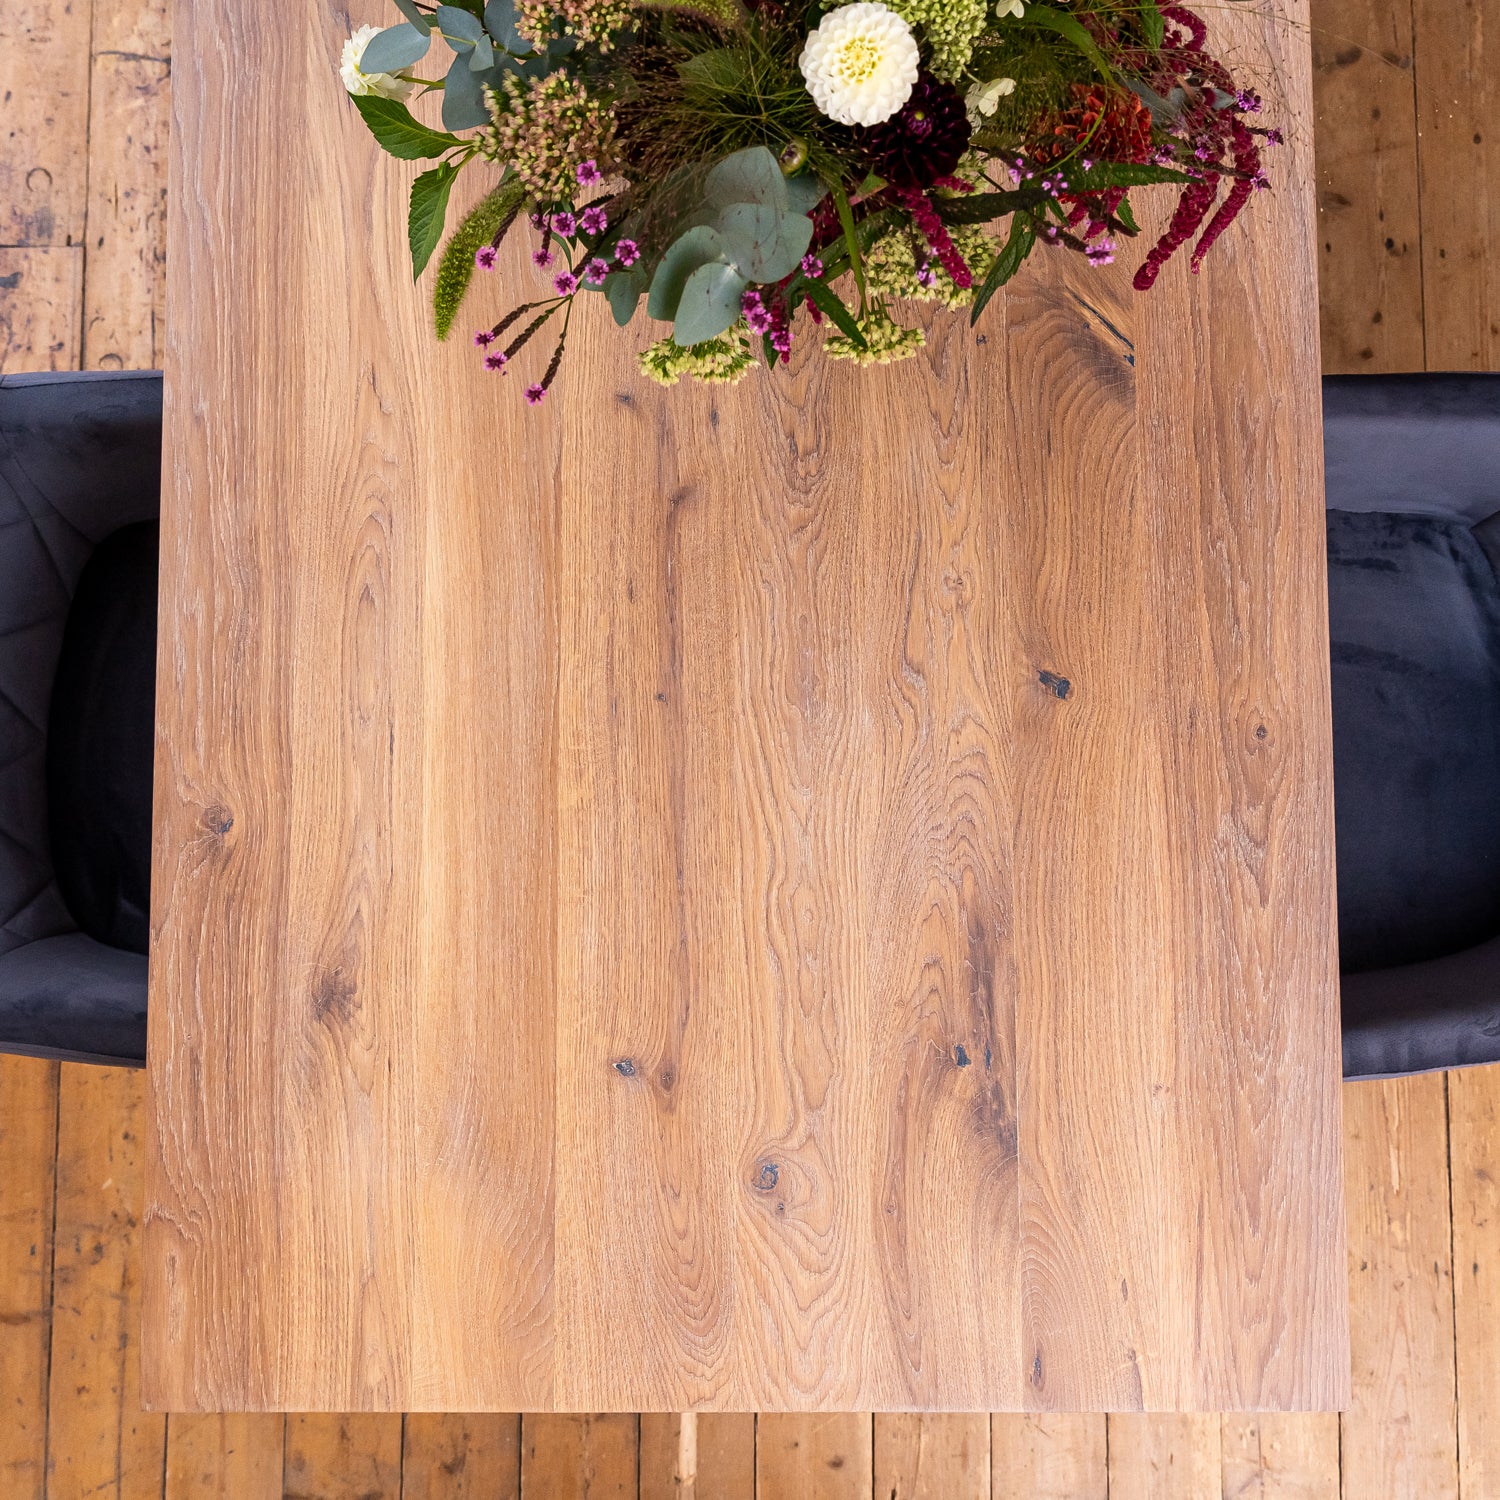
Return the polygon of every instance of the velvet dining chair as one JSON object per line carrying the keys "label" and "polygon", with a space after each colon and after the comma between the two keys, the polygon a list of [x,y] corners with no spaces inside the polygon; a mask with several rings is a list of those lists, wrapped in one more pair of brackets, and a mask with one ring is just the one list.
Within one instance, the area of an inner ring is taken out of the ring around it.
{"label": "velvet dining chair", "polygon": [[1500,1061],[1500,544],[1500,374],[1418,374],[1327,378],[1323,385],[1335,781],[1338,907],[1345,1077],[1377,1077]]}
{"label": "velvet dining chair", "polygon": [[90,372],[0,378],[0,1051],[137,1066],[145,1058],[147,960],[162,389],[159,373]]}

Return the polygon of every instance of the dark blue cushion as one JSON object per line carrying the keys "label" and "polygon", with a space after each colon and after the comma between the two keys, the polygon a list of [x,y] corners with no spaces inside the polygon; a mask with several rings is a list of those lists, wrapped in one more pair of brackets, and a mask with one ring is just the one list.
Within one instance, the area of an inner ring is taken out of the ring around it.
{"label": "dark blue cushion", "polygon": [[1500,935],[1500,595],[1492,567],[1466,521],[1429,516],[1333,511],[1327,514],[1341,968],[1349,974],[1401,966],[1459,951]]}

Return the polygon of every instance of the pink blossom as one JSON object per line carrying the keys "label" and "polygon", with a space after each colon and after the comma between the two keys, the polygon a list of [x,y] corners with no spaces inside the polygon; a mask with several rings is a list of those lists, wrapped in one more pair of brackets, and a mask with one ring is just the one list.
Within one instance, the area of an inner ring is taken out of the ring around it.
{"label": "pink blossom", "polygon": [[474,345],[481,348],[485,347],[494,341],[496,336],[491,330],[480,330],[474,334],[473,341]]}
{"label": "pink blossom", "polygon": [[480,248],[475,255],[475,265],[479,270],[490,271],[494,269],[497,259],[497,252],[493,246],[486,245]]}
{"label": "pink blossom", "polygon": [[533,384],[526,387],[524,393],[527,403],[534,406],[542,401],[546,393],[545,387],[540,384]]}
{"label": "pink blossom", "polygon": [[601,257],[594,257],[587,264],[585,271],[585,279],[592,287],[601,285],[609,273],[610,268],[607,262]]}
{"label": "pink blossom", "polygon": [[602,180],[602,176],[594,159],[590,158],[581,163],[576,169],[575,174],[578,183],[583,186],[591,186]]}
{"label": "pink blossom", "polygon": [[817,279],[823,275],[824,267],[822,260],[815,253],[809,252],[802,259],[800,267],[802,274],[809,279]]}
{"label": "pink blossom", "polygon": [[534,265],[542,269],[549,267],[553,262],[554,257],[550,251],[545,249],[539,249],[532,252],[532,260]]}
{"label": "pink blossom", "polygon": [[583,210],[580,219],[583,231],[591,235],[602,235],[608,227],[608,217],[606,211],[601,206],[593,206]]}
{"label": "pink blossom", "polygon": [[568,238],[574,235],[576,228],[576,220],[572,213],[564,210],[556,212],[551,215],[550,224],[553,231],[561,236]]}
{"label": "pink blossom", "polygon": [[565,271],[558,274],[553,281],[554,288],[560,296],[569,296],[575,292],[579,283],[579,279],[573,272]]}
{"label": "pink blossom", "polygon": [[620,266],[628,268],[633,265],[639,257],[639,250],[635,242],[629,239],[620,239],[615,246],[615,254]]}
{"label": "pink blossom", "polygon": [[508,356],[502,351],[495,351],[486,355],[484,359],[485,369],[492,371],[503,372],[508,362]]}

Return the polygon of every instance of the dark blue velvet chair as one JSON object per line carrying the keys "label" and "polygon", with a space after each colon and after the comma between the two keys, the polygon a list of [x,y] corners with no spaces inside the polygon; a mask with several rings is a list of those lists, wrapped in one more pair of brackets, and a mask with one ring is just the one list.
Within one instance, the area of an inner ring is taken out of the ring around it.
{"label": "dark blue velvet chair", "polygon": [[9,376],[0,380],[0,1051],[129,1065],[144,1061],[161,421],[161,377],[156,372]]}
{"label": "dark blue velvet chair", "polygon": [[1328,378],[1323,381],[1344,1076],[1377,1077],[1500,1061],[1500,561],[1500,375],[1443,374]]}

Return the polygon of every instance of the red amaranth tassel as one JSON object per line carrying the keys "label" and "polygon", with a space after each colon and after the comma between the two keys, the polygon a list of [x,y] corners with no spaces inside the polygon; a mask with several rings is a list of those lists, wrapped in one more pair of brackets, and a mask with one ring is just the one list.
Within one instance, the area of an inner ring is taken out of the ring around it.
{"label": "red amaranth tassel", "polygon": [[925,194],[914,188],[900,188],[895,190],[910,212],[915,223],[958,289],[968,289],[973,283],[972,273]]}
{"label": "red amaranth tassel", "polygon": [[1201,180],[1185,186],[1168,229],[1153,247],[1133,278],[1133,286],[1139,291],[1149,290],[1159,275],[1161,268],[1176,250],[1195,232],[1215,200],[1219,178],[1218,172],[1209,172]]}
{"label": "red amaranth tassel", "polygon": [[1184,7],[1174,4],[1161,7],[1163,17],[1183,26],[1190,34],[1184,49],[1193,52],[1201,51],[1205,44],[1207,35],[1207,27],[1200,17]]}
{"label": "red amaranth tassel", "polygon": [[1189,267],[1196,274],[1210,248],[1235,219],[1252,193],[1260,168],[1259,152],[1253,135],[1241,121],[1235,121],[1232,134],[1235,166],[1242,175],[1236,180],[1227,197],[1203,232],[1192,253]]}

